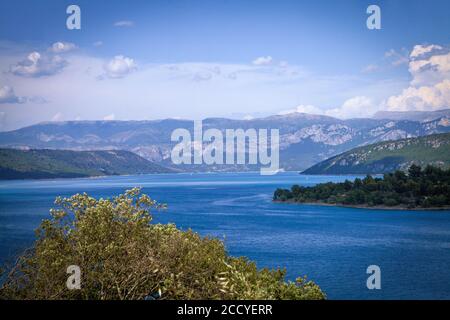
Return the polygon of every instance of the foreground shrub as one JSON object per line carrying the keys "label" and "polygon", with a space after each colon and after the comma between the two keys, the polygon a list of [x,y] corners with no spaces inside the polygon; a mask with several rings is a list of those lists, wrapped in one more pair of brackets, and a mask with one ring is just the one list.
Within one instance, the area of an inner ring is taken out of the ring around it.
{"label": "foreground shrub", "polygon": [[[243,257],[237,258],[228,256],[222,242],[217,239],[200,236],[192,231],[181,231],[172,224],[151,224],[151,210],[163,207],[136,188],[111,199],[96,199],[84,194],[78,194],[68,198],[57,198],[55,202],[59,209],[51,209],[51,219],[43,221],[37,232],[37,239],[33,247],[23,254],[7,275],[0,291],[0,297],[4,299],[143,299],[151,296],[163,299],[323,299],[324,295],[318,286],[299,277],[296,282],[284,282],[285,270],[257,269],[254,263]],[[66,271],[69,265],[78,265],[81,270],[81,289],[68,290],[66,286],[68,275]]]}

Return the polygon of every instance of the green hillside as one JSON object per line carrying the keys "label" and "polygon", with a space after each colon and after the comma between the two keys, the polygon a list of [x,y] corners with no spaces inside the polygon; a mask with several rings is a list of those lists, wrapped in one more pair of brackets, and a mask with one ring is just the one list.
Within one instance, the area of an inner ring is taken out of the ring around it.
{"label": "green hillside", "polygon": [[40,150],[30,150],[0,149],[0,179],[31,179],[54,178],[64,178],[98,176],[130,174],[157,173],[171,172],[171,169],[166,168],[151,162],[129,151],[85,151],[51,150],[46,149]]}
{"label": "green hillside", "polygon": [[413,138],[382,142],[353,149],[316,164],[303,172],[305,174],[371,174],[392,172],[396,170],[406,170],[413,164],[419,165],[423,167],[429,164],[447,169],[450,165],[450,133],[445,133]]}

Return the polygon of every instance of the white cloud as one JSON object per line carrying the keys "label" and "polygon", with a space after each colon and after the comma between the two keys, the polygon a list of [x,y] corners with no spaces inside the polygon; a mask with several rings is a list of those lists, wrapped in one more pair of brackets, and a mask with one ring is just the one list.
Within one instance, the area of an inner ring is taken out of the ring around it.
{"label": "white cloud", "polygon": [[[259,116],[267,116],[274,113],[278,106],[296,106],[300,98],[315,106],[338,106],[337,102],[344,101],[343,97],[366,95],[378,100],[401,90],[405,86],[377,83],[373,80],[361,81],[361,76],[331,76],[314,74],[301,66],[274,61],[268,66],[250,64],[193,62],[164,64],[139,61],[139,65],[129,57],[120,56],[105,60],[97,56],[87,54],[80,49],[66,57],[70,63],[60,72],[50,77],[36,77],[37,72],[29,71],[36,76],[19,77],[5,73],[4,83],[14,88],[17,93],[24,94],[28,97],[45,97],[46,105],[38,104],[39,100],[28,98],[26,108],[11,108],[6,105],[0,105],[0,111],[7,111],[8,117],[7,130],[42,121],[49,121],[59,110],[64,116],[64,120],[75,119],[78,115],[83,119],[102,119],[107,115],[114,114],[115,119],[156,119],[177,116],[187,119],[198,119],[217,116],[229,117],[232,113],[240,113],[239,119],[246,115]],[[17,61],[15,55],[7,55],[2,51],[0,55],[0,69],[6,69]],[[300,112],[318,113],[320,109],[305,106],[294,109]],[[124,78],[118,81],[97,81],[100,74],[103,79],[116,78]],[[52,52],[46,51],[45,56],[52,56]]]}
{"label": "white cloud", "polygon": [[408,64],[409,60],[409,51],[404,48],[403,48],[399,51],[397,51],[393,49],[390,50],[385,53],[385,58],[389,60],[392,66],[396,67],[401,65]]}
{"label": "white cloud", "polygon": [[300,105],[293,109],[285,110],[278,113],[280,115],[284,115],[294,113],[299,113],[318,114],[323,114],[323,111],[319,108],[312,105]]}
{"label": "white cloud", "polygon": [[261,56],[252,61],[253,64],[256,65],[260,66],[261,65],[267,65],[271,64],[273,60],[271,56]]}
{"label": "white cloud", "polygon": [[8,86],[4,86],[0,87],[0,104],[4,104],[8,103],[10,104],[21,103],[25,102],[26,98],[16,96],[12,87]]}
{"label": "white cloud", "polygon": [[412,77],[409,87],[405,88],[399,95],[389,97],[386,102],[386,109],[393,111],[428,110],[435,110],[450,107],[450,51],[438,45],[430,45],[428,46],[416,45],[411,54],[411,58],[409,64],[409,71]]}
{"label": "white cloud", "polygon": [[55,113],[51,119],[51,121],[58,122],[56,121],[61,121],[63,118],[63,114],[61,112],[57,112],[56,115]]}
{"label": "white cloud", "polygon": [[412,75],[412,79],[411,84],[416,85],[428,85],[437,83],[442,81],[446,79],[450,79],[450,52],[447,53],[432,55],[426,58],[416,59],[410,61],[409,66],[409,71]]}
{"label": "white cloud", "polygon": [[118,21],[114,23],[114,26],[119,27],[130,27],[134,26],[134,22],[129,20],[120,20],[122,21]]}
{"label": "white cloud", "polygon": [[67,42],[55,42],[48,50],[54,53],[62,53],[70,51],[75,49],[76,48],[75,44]]}
{"label": "white cloud", "polygon": [[369,98],[365,96],[356,96],[345,101],[340,107],[327,110],[325,112],[326,115],[343,119],[354,118],[362,118],[371,117],[375,112],[379,111],[379,106],[376,104]]}
{"label": "white cloud", "polygon": [[422,111],[437,110],[447,108],[450,106],[450,80],[445,80],[432,86],[424,86],[416,87],[412,86],[404,89],[400,95],[390,97],[387,101],[388,110],[395,111]]}
{"label": "white cloud", "polygon": [[110,78],[122,78],[127,75],[131,73],[137,69],[137,66],[133,59],[121,55],[117,55],[119,56],[116,56],[112,59],[106,64],[105,63],[104,69],[106,73],[106,76]]}
{"label": "white cloud", "polygon": [[59,54],[65,53],[73,50],[77,47],[72,43],[59,41],[54,43],[49,49],[47,53],[42,53],[35,51],[31,52],[25,59],[10,66],[10,72],[15,75],[26,77],[39,77],[57,74],[70,64],[63,58]]}
{"label": "white cloud", "polygon": [[103,117],[103,120],[108,121],[115,120],[115,114],[110,114],[108,115],[107,115]]}
{"label": "white cloud", "polygon": [[98,47],[102,46],[103,44],[103,42],[101,41],[97,41],[93,43],[93,46]]}
{"label": "white cloud", "polygon": [[303,113],[319,115],[324,115],[342,119],[357,118],[362,118],[371,117],[375,112],[379,111],[379,106],[376,104],[369,98],[365,96],[356,96],[346,100],[340,107],[324,110],[312,105],[300,105],[293,109],[282,111],[277,114],[284,115],[292,113]]}
{"label": "white cloud", "polygon": [[438,45],[427,45],[429,46],[423,45],[415,45],[410,55],[410,58],[417,58],[427,53],[429,53],[436,50],[441,50],[444,48]]}
{"label": "white cloud", "polygon": [[57,55],[53,56],[49,56],[43,55],[38,52],[34,51],[29,54],[26,59],[14,65],[10,66],[10,72],[18,76],[31,77],[38,77],[47,75],[51,75],[55,74],[59,72],[68,65],[68,62],[59,56]]}

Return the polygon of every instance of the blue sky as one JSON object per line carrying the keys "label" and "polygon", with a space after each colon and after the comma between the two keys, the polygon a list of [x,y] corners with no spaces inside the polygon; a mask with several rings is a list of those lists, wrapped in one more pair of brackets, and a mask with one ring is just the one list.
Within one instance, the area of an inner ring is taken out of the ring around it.
{"label": "blue sky", "polygon": [[[19,1],[3,0],[0,7],[0,130],[8,130],[40,121],[86,119],[153,119],[169,117],[198,118],[213,116],[246,117],[301,111],[322,113],[343,118],[368,116],[378,110],[431,110],[447,106],[449,71],[448,53],[450,24],[450,1],[258,1],[243,0],[229,1]],[[66,7],[76,3],[81,9],[81,30],[67,30],[66,25]],[[381,30],[369,30],[366,26],[366,9],[371,3],[381,7]]]}

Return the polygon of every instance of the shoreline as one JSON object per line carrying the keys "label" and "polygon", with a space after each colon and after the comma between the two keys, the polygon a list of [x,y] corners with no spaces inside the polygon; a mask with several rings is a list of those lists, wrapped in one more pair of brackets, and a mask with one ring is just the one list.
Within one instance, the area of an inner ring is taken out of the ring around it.
{"label": "shoreline", "polygon": [[446,211],[450,210],[450,206],[424,208],[420,207],[416,208],[410,208],[399,206],[390,207],[386,206],[379,206],[357,205],[333,204],[326,203],[320,202],[301,202],[286,200],[288,201],[272,200],[273,203],[281,203],[301,205],[309,205],[333,207],[337,207],[357,209],[383,210],[407,211]]}
{"label": "shoreline", "polygon": [[[0,182],[11,181],[27,181],[60,180],[83,179],[93,179],[109,177],[137,176],[144,175],[160,175],[171,174],[184,175],[207,174],[212,174],[210,175],[219,174],[238,174],[259,173],[259,171],[255,171],[251,170],[247,171],[189,171],[175,170],[175,168],[173,172],[166,172],[144,173],[138,173],[116,174],[84,176],[64,177],[56,177],[34,178],[8,178],[0,177]],[[278,173],[296,173],[299,171],[284,171]]]}
{"label": "shoreline", "polygon": [[0,182],[23,181],[48,181],[65,180],[88,179],[95,179],[111,177],[124,177],[128,176],[151,175],[174,174],[178,174],[178,172],[161,172],[159,173],[145,173],[127,174],[123,174],[101,175],[91,175],[85,176],[63,177],[55,177],[33,178],[6,178],[0,177]]}

